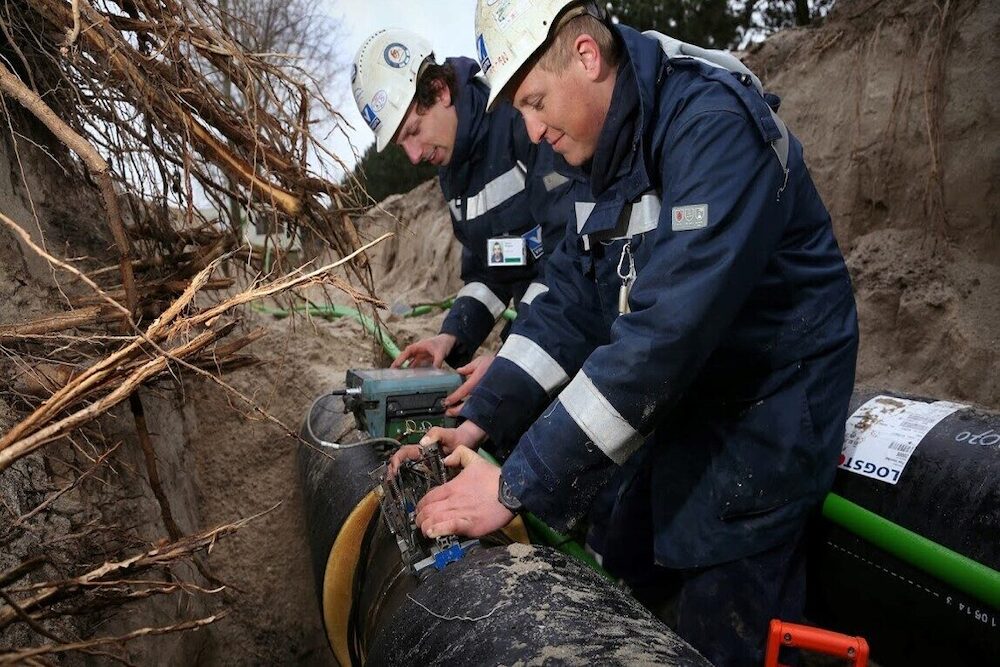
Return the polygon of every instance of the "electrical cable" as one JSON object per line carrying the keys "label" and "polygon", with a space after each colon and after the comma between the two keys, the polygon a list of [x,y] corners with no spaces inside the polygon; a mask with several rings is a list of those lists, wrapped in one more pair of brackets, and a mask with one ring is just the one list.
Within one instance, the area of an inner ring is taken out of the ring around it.
{"label": "electrical cable", "polygon": [[311,424],[313,412],[319,402],[331,395],[339,395],[335,392],[331,392],[320,396],[313,401],[307,414],[307,418],[305,421],[306,430],[311,439],[320,446],[336,450],[353,448],[359,446],[388,445],[397,449],[400,445],[399,441],[392,438],[384,437],[369,438],[349,443],[337,443],[324,440],[317,437],[312,428]]}

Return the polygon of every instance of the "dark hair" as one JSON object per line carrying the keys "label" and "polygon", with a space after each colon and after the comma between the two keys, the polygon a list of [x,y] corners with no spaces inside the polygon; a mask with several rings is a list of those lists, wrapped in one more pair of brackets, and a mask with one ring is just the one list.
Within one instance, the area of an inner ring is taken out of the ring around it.
{"label": "dark hair", "polygon": [[458,91],[457,77],[453,65],[447,62],[441,65],[431,62],[425,65],[417,83],[414,99],[418,113],[422,114],[436,103],[443,86],[447,86],[450,92],[453,101],[457,99]]}

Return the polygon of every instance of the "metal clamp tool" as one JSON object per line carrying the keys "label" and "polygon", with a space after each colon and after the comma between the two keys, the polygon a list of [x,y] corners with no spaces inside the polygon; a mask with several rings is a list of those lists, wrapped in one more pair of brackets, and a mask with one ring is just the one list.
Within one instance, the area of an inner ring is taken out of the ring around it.
{"label": "metal clamp tool", "polygon": [[429,567],[441,570],[450,563],[461,559],[471,546],[478,544],[478,540],[469,540],[461,543],[455,535],[443,536],[433,539],[425,538],[415,522],[415,511],[417,503],[430,490],[447,482],[447,474],[438,444],[421,447],[423,455],[419,459],[408,461],[402,465],[395,477],[386,477],[387,465],[381,466],[370,474],[381,481],[376,490],[385,524],[394,537],[404,562],[413,574],[417,574]]}

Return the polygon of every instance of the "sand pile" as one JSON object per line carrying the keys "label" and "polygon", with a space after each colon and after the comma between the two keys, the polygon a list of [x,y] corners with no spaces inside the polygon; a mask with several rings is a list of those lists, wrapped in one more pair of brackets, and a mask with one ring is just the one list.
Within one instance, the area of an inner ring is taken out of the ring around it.
{"label": "sand pile", "polygon": [[1000,63],[1000,48],[995,38],[1000,6],[986,1],[958,3],[858,0],[841,2],[821,28],[785,31],[771,38],[747,58],[748,63],[783,100],[780,113],[805,146],[807,162],[833,217],[837,235],[851,270],[859,306],[862,336],[858,380],[873,385],[1000,408],[1000,175],[1000,94],[992,78]]}

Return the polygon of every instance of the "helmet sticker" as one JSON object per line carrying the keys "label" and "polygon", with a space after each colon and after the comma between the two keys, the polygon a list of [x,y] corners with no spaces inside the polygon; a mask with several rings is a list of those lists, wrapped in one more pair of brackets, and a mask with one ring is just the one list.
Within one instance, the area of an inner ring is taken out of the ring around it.
{"label": "helmet sticker", "polygon": [[476,39],[478,58],[481,70],[485,74],[488,72],[492,65],[488,54],[483,35],[481,33]]}
{"label": "helmet sticker", "polygon": [[403,68],[410,62],[410,53],[408,48],[400,42],[394,42],[386,46],[383,53],[386,63],[393,68]]}
{"label": "helmet sticker", "polygon": [[370,106],[371,106],[373,110],[377,112],[383,109],[387,100],[387,92],[384,90],[379,90],[373,95]]}
{"label": "helmet sticker", "polygon": [[502,0],[497,8],[492,10],[495,22],[501,30],[505,29],[508,25],[516,20],[526,9],[526,3],[522,0]]}
{"label": "helmet sticker", "polygon": [[352,86],[354,84],[357,77],[358,70],[357,65],[355,62],[353,65],[352,63],[351,78],[351,82]]}
{"label": "helmet sticker", "polygon": [[374,133],[381,125],[381,121],[370,105],[365,105],[361,112],[363,118]]}

